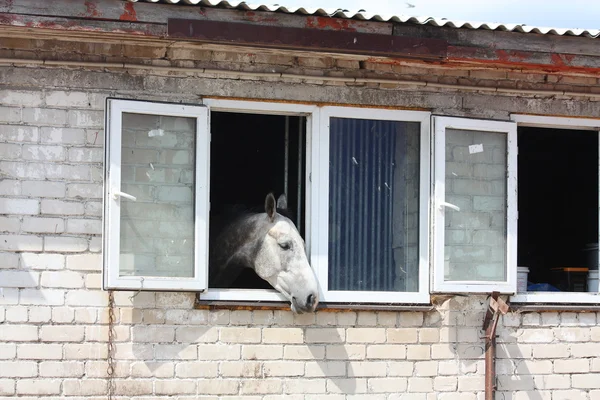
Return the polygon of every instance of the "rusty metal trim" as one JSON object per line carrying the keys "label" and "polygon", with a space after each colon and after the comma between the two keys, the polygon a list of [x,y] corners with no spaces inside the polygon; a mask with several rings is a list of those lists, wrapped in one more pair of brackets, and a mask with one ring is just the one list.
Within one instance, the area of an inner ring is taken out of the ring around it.
{"label": "rusty metal trim", "polygon": [[441,60],[447,58],[448,44],[445,40],[438,39],[422,38],[340,31],[323,31],[305,28],[266,26],[245,23],[169,18],[168,22],[167,35],[171,38],[196,40],[211,43],[312,51],[323,51],[335,53],[369,55],[430,60]]}

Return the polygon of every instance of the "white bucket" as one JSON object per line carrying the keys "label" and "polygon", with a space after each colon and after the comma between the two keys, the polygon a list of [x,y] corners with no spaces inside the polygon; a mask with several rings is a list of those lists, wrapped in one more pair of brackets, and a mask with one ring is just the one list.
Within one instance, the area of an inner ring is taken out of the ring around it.
{"label": "white bucket", "polygon": [[527,292],[527,287],[529,268],[527,267],[518,266],[517,269],[517,292],[521,293],[523,292]]}
{"label": "white bucket", "polygon": [[599,292],[599,271],[597,270],[589,270],[588,273],[588,280],[587,284],[588,288],[588,292],[592,292],[597,293]]}

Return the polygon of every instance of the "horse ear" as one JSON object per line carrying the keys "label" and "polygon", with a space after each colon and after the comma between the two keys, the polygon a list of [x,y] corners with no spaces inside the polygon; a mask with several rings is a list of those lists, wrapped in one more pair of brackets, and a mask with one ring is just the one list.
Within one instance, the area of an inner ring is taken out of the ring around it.
{"label": "horse ear", "polygon": [[277,202],[277,208],[283,210],[287,210],[288,206],[287,202],[287,198],[285,194],[281,194],[278,199]]}
{"label": "horse ear", "polygon": [[266,198],[265,201],[265,210],[271,221],[273,221],[276,213],[276,203],[274,195],[271,193],[269,193]]}

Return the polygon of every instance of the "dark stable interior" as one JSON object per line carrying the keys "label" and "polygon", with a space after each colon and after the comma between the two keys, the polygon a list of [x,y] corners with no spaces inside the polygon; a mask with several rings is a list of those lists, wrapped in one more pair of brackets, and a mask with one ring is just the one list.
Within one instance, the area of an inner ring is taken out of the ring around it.
{"label": "dark stable interior", "polygon": [[519,212],[518,229],[518,265],[529,268],[529,291],[539,291],[540,287],[534,287],[531,283],[548,284],[561,291],[578,291],[585,282],[587,273],[571,272],[569,278],[566,273],[555,269],[560,268],[586,267],[584,250],[586,244],[598,242],[598,134],[594,131],[581,131],[558,129],[532,128],[518,128],[518,208]]}
{"label": "dark stable interior", "polygon": [[[211,226],[216,216],[227,212],[234,206],[264,212],[265,197],[271,192],[278,198],[284,192],[285,170],[285,132],[286,116],[223,112],[211,112],[211,129],[212,139],[211,143],[210,184],[210,220]],[[288,208],[297,227],[298,185],[298,174],[299,148],[302,148],[301,179],[300,177],[302,221],[304,217],[305,124],[305,118],[301,117],[289,116],[288,179]],[[250,269],[245,269],[230,288],[272,289],[270,285],[258,276]],[[300,234],[304,237],[304,222],[300,227]],[[302,142],[299,144],[300,126],[302,130]]]}

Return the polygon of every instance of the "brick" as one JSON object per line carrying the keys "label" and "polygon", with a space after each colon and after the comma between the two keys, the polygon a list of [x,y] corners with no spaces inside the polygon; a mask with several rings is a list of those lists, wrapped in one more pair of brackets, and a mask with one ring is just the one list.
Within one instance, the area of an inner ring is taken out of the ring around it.
{"label": "brick", "polygon": [[224,377],[233,377],[254,378],[258,378],[263,377],[262,366],[262,362],[252,361],[226,361],[220,363],[219,368],[220,375]]}
{"label": "brick", "polygon": [[[77,145],[85,143],[85,131],[82,129],[67,128],[49,127],[41,127],[40,140],[43,143],[53,143],[65,145]],[[31,141],[37,141],[37,137],[36,140]]]}
{"label": "brick", "polygon": [[189,360],[198,358],[198,354],[196,345],[190,344],[183,345],[175,344],[165,344],[163,345],[155,345],[154,349],[155,351],[155,358],[158,360]]}
{"label": "brick", "polygon": [[155,383],[154,393],[158,395],[172,395],[191,394],[196,392],[196,382],[189,380],[184,380],[181,379],[174,381],[157,380]]}
{"label": "brick", "polygon": [[43,253],[39,254],[33,253],[21,253],[21,264],[23,268],[28,269],[53,270],[63,269],[65,264],[65,256],[58,254],[49,254]]}
{"label": "brick", "polygon": [[[534,384],[533,376],[521,376],[503,375],[499,375],[498,378],[498,387],[501,387],[507,390],[514,390],[512,391],[521,390],[530,391],[535,389]],[[481,377],[481,383],[476,385],[467,385],[470,387],[478,387],[474,390],[483,390],[484,386],[483,377]],[[459,377],[459,392],[460,390],[460,378],[469,378],[467,377]],[[465,390],[471,391],[472,389],[465,388]]]}
{"label": "brick", "polygon": [[[191,293],[160,292],[156,294],[156,304],[157,308],[165,307],[171,309],[181,308],[184,309],[192,309],[195,301],[194,298],[195,294]],[[227,318],[227,322],[230,320]]]}
{"label": "brick", "polygon": [[20,106],[38,106],[42,105],[42,91],[19,91],[11,89],[6,90],[0,90],[0,103],[7,105]]}
{"label": "brick", "polygon": [[44,250],[52,252],[81,252],[86,251],[88,247],[88,243],[86,239],[75,237],[55,237],[46,236],[44,239]]}
{"label": "brick", "polygon": [[326,345],[326,359],[343,360],[363,360],[366,356],[366,349],[365,345],[351,344],[346,345]]}
{"label": "brick", "polygon": [[28,316],[27,307],[21,306],[15,306],[13,307],[6,307],[6,310],[2,310],[2,312],[5,312],[5,321],[12,323],[22,323],[27,322]]}
{"label": "brick", "polygon": [[[147,362],[141,361],[139,362],[135,362],[131,364],[131,376],[134,377],[148,378],[152,377],[165,378],[170,378],[174,377],[175,363],[171,362]],[[125,371],[128,376],[130,371]]]}
{"label": "brick", "polygon": [[199,344],[198,347],[198,358],[202,360],[236,360],[240,359],[241,347],[239,344],[228,345],[218,344]]}
{"label": "brick", "polygon": [[569,357],[569,348],[567,344],[547,344],[543,345],[532,345],[533,357],[538,359],[541,358],[565,358]]}
{"label": "brick", "polygon": [[562,360],[556,359],[558,360],[554,360],[554,373],[588,373],[590,370],[590,359],[580,359]]}
{"label": "brick", "polygon": [[554,337],[553,333],[551,329],[539,328],[534,329],[523,329],[519,330],[518,334],[518,342],[523,343],[549,343],[553,341]]}
{"label": "brick", "polygon": [[420,377],[427,376],[436,376],[438,369],[438,361],[421,361],[419,362],[415,362],[415,375]]}
{"label": "brick", "polygon": [[41,213],[44,214],[72,215],[84,215],[84,204],[77,202],[73,201],[53,200],[49,200],[43,199],[41,202]]}
{"label": "brick", "polygon": [[36,362],[26,361],[0,361],[0,377],[11,377],[18,378],[35,377],[39,374],[37,373],[38,367]]}
{"label": "brick", "polygon": [[59,306],[64,304],[65,292],[64,290],[56,289],[22,289],[20,293],[20,304],[25,305],[38,305],[49,306]]}
{"label": "brick", "polygon": [[114,380],[115,388],[115,392],[121,394],[119,395],[132,396],[148,395],[152,394],[153,388],[153,382],[149,380]]}
{"label": "brick", "polygon": [[0,360],[12,359],[16,357],[17,352],[17,348],[16,344],[12,343],[0,343]]}
{"label": "brick", "polygon": [[15,269],[19,268],[19,254],[15,253],[12,253],[0,252],[0,269]]}
{"label": "brick", "polygon": [[228,395],[237,394],[239,389],[239,384],[238,380],[216,379],[199,379],[197,382],[198,388],[198,392],[203,394],[210,395]]}
{"label": "brick", "polygon": [[31,325],[4,325],[0,331],[0,341],[16,341],[21,342],[34,341],[38,340],[38,327]]}
{"label": "brick", "polygon": [[370,393],[383,393],[406,392],[408,385],[408,380],[405,378],[391,378],[372,378],[368,380],[368,388]]}
{"label": "brick", "polygon": [[84,374],[84,362],[48,361],[44,361],[39,364],[39,373],[40,377],[82,377]]}
{"label": "brick", "polygon": [[104,153],[102,149],[88,148],[70,148],[68,152],[68,159],[70,162],[93,163],[101,163],[104,158]]}
{"label": "brick", "polygon": [[368,359],[406,359],[406,348],[404,345],[392,344],[389,345],[371,345],[367,347],[367,353],[366,355]]}
{"label": "brick", "polygon": [[0,281],[3,287],[15,287],[19,288],[28,287],[37,287],[39,280],[39,272],[24,271],[0,270]]}
{"label": "brick", "polygon": [[[552,393],[552,400],[587,400],[588,398],[585,392],[578,390],[553,390]],[[593,400],[595,399],[592,396],[591,398]],[[528,398],[533,398],[532,396]]]}
{"label": "brick", "polygon": [[[14,144],[2,143],[0,145],[0,159],[6,160],[13,159],[19,159],[22,157],[21,152],[22,147],[18,144]],[[2,112],[2,108],[0,106],[0,113]]]}
{"label": "brick", "polygon": [[67,269],[73,270],[90,271],[98,271],[98,272],[102,270],[101,261],[101,256],[96,254],[82,254],[80,255],[69,255],[66,259],[66,263]]}
{"label": "brick", "polygon": [[[217,377],[218,373],[218,364],[214,362],[192,361],[187,362],[177,362],[175,366],[175,375],[179,378],[192,378],[213,377]],[[147,363],[140,363],[142,368]],[[132,375],[134,371],[134,367],[132,365]]]}
{"label": "brick", "polygon": [[94,290],[94,291],[84,289],[80,290],[72,290],[67,292],[66,301],[66,305],[77,306],[87,306],[106,307],[108,304],[108,296],[107,292],[99,290]]}
{"label": "brick", "polygon": [[313,359],[323,359],[324,357],[325,350],[324,346],[310,345],[288,345],[284,347],[284,359],[290,359],[299,360],[304,359],[308,360]]}
{"label": "brick", "polygon": [[582,389],[600,389],[600,373],[589,373],[587,374],[578,374],[572,375],[572,387]]}
{"label": "brick", "polygon": [[93,128],[102,128],[104,124],[104,113],[100,111],[91,111],[73,110],[68,111],[68,117],[69,125],[74,127]]}
{"label": "brick", "polygon": [[600,354],[600,343],[589,342],[585,343],[573,343],[570,345],[571,357],[576,358],[584,358],[588,357],[592,354]]}
{"label": "brick", "polygon": [[263,343],[302,343],[304,340],[303,330],[299,328],[263,328]]}
{"label": "brick", "polygon": [[62,182],[34,181],[23,181],[22,183],[21,190],[23,195],[32,197],[36,197],[57,198],[64,197],[66,193],[66,184]]}
{"label": "brick", "polygon": [[36,145],[24,145],[22,149],[22,157],[24,160],[41,161],[64,161],[66,154],[64,147],[60,146]]}
{"label": "brick", "polygon": [[33,323],[48,322],[51,320],[51,307],[34,307],[29,309],[28,320]]}
{"label": "brick", "polygon": [[367,393],[367,379],[361,378],[335,378],[333,379],[327,379],[326,382],[327,393],[344,393],[349,395],[354,394]]}
{"label": "brick", "polygon": [[380,361],[349,361],[348,364],[348,377],[375,377],[386,376],[387,372],[387,363]]}
{"label": "brick", "polygon": [[64,345],[64,358],[68,360],[83,360],[106,359],[108,354],[107,347],[105,343],[68,343]]}
{"label": "brick", "polygon": [[0,125],[0,142],[37,142],[39,139],[39,132],[37,127],[16,126],[6,125]]}
{"label": "brick", "polygon": [[388,343],[417,343],[418,339],[418,332],[416,329],[406,328],[399,328],[397,329],[387,329],[386,334]]}
{"label": "brick", "polygon": [[[19,294],[20,290],[15,288],[7,288],[2,290],[2,294],[0,297],[0,305],[15,305],[19,303]],[[0,308],[1,312],[0,313],[1,320],[5,319],[4,318],[4,309]]]}
{"label": "brick", "polygon": [[67,219],[67,232],[71,233],[86,234],[102,234],[102,221],[95,219]]}
{"label": "brick", "polygon": [[40,205],[38,200],[28,199],[2,198],[0,198],[0,210],[5,214],[15,214],[28,215],[39,214],[40,210]]}
{"label": "brick", "polygon": [[[284,392],[290,394],[307,394],[326,393],[326,379],[316,379],[306,380],[290,379],[285,382]],[[280,392],[279,387],[274,385],[272,393],[276,393]]]}
{"label": "brick", "polygon": [[40,233],[62,233],[64,230],[64,223],[63,219],[59,218],[28,217],[23,217],[22,230],[23,232]]}
{"label": "brick", "polygon": [[26,360],[28,359],[33,360],[58,360],[62,359],[62,344],[36,343],[25,343],[19,345],[17,349],[17,358]]}
{"label": "brick", "polygon": [[325,328],[307,328],[305,333],[305,337],[306,343],[343,343],[345,339],[345,329]]}
{"label": "brick", "polygon": [[147,326],[133,326],[132,329],[132,340],[135,342],[148,342],[152,343],[169,342],[173,342],[175,337],[175,328],[171,327]]}
{"label": "brick", "polygon": [[85,379],[81,380],[69,379],[63,381],[63,394],[66,396],[100,396],[106,394],[107,388],[107,381],[102,379]]}
{"label": "brick", "polygon": [[67,121],[67,111],[59,109],[41,108],[23,108],[22,113],[23,122],[30,124],[41,124],[50,126],[65,125]]}
{"label": "brick", "polygon": [[559,375],[553,374],[551,375],[546,375],[534,376],[534,384],[536,389],[548,390],[549,389],[566,389],[570,388],[571,384],[570,375]]}
{"label": "brick", "polygon": [[42,326],[40,329],[40,339],[45,342],[78,342],[83,340],[84,336],[84,326],[66,326],[62,325],[60,326]]}
{"label": "brick", "polygon": [[15,393],[15,383],[16,381],[12,379],[0,379],[0,395],[7,396],[16,394]]}
{"label": "brick", "polygon": [[10,196],[13,195],[20,195],[21,193],[21,182],[18,180],[3,179],[5,180],[0,181],[0,195]]}
{"label": "brick", "polygon": [[60,394],[61,380],[52,380],[44,379],[46,380],[30,379],[21,379],[17,381],[17,392],[20,395],[56,395]]}
{"label": "brick", "polygon": [[381,343],[385,342],[386,332],[385,328],[347,328],[346,339],[347,343]]}
{"label": "brick", "polygon": [[260,343],[261,339],[261,328],[250,328],[246,327],[242,328],[228,327],[223,327],[219,329],[219,341],[227,343]]}
{"label": "brick", "polygon": [[52,107],[54,106],[59,107],[88,107],[90,101],[87,93],[83,92],[73,92],[58,91],[46,93],[46,105]]}
{"label": "brick", "polygon": [[554,329],[554,335],[558,340],[566,342],[586,342],[590,340],[590,329],[581,327],[571,328],[564,328],[560,327]]}
{"label": "brick", "polygon": [[294,377],[303,376],[304,374],[305,365],[304,362],[298,361],[268,361],[263,363],[263,373],[265,377]]}
{"label": "brick", "polygon": [[281,359],[283,356],[283,345],[244,345],[242,348],[242,358],[250,360],[264,360]]}
{"label": "brick", "polygon": [[72,183],[74,184],[68,184],[66,193],[67,197],[72,198],[81,199],[102,198],[102,185],[96,184]]}
{"label": "brick", "polygon": [[427,345],[407,345],[407,353],[406,358],[410,360],[427,360],[431,358],[431,346]]}
{"label": "brick", "polygon": [[11,162],[12,161],[0,161],[0,173],[2,173],[4,177],[10,178],[29,179],[46,179],[46,174],[44,169],[43,164],[35,163]]}

